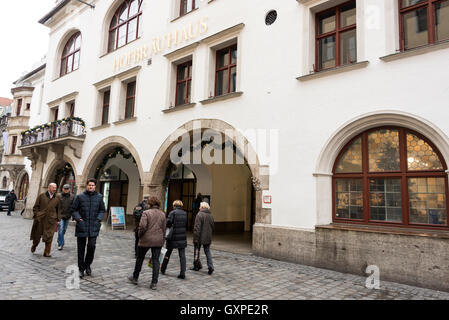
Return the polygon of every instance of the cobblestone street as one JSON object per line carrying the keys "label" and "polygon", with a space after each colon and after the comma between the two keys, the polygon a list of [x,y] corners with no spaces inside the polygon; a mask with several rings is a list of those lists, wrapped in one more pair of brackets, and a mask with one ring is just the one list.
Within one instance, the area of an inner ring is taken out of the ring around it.
{"label": "cobblestone street", "polygon": [[[178,279],[179,263],[177,252],[173,253],[166,275],[160,275],[157,291],[150,290],[151,269],[144,264],[138,286],[129,283],[126,277],[132,273],[134,265],[133,233],[125,231],[108,231],[102,230],[97,242],[97,249],[94,262],[92,266],[93,274],[81,280],[79,289],[70,290],[66,288],[66,280],[70,275],[65,273],[67,266],[76,265],[76,240],[74,236],[74,227],[70,224],[66,236],[66,245],[62,251],[57,251],[56,235],[53,242],[52,258],[42,257],[44,246],[41,242],[34,255],[30,251],[31,242],[29,238],[32,221],[23,219],[16,211],[10,218],[3,211],[0,215],[0,300],[34,299],[53,300],[57,299],[80,300],[104,299],[111,300],[123,299],[202,300],[219,299],[234,300],[283,299],[287,300],[328,299],[402,299],[449,299],[449,293],[442,292],[382,281],[380,290],[366,289],[363,277],[257,257],[250,254],[236,254],[212,249],[215,267],[215,273],[210,277],[204,269],[199,272],[187,271],[185,280]],[[193,248],[190,244],[187,249],[187,267],[191,266],[193,259]],[[203,265],[206,261],[202,255]]]}

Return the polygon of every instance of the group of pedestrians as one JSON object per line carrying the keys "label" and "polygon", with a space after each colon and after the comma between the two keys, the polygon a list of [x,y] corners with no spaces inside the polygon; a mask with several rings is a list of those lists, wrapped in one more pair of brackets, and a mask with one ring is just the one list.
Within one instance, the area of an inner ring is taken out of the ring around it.
{"label": "group of pedestrians", "polygon": [[[173,210],[167,215],[160,209],[161,205],[159,198],[154,197],[150,197],[146,203],[139,204],[134,212],[135,218],[138,225],[135,230],[136,236],[136,261],[133,274],[128,277],[129,281],[137,285],[139,277],[146,254],[151,249],[152,269],[152,280],[150,288],[156,291],[159,275],[159,270],[164,275],[167,269],[169,261],[174,249],[177,249],[180,262],[180,272],[177,278],[182,279],[186,279],[186,259],[185,250],[187,246],[187,229],[188,217],[186,212],[182,209],[183,205],[182,201],[178,200],[174,201],[173,206]],[[214,271],[213,261],[210,251],[210,246],[214,229],[214,220],[210,211],[210,205],[206,202],[201,202],[199,206],[199,212],[195,218],[193,239],[194,245],[194,257],[193,266],[190,270],[198,271],[202,268],[200,260],[200,251],[201,245],[203,245],[208,267],[208,274],[211,275]],[[165,242],[167,250],[162,260],[162,265],[160,265],[160,253]]]}
{"label": "group of pedestrians", "polygon": [[[54,182],[48,185],[48,190],[44,193],[39,195],[33,207],[34,219],[30,237],[33,242],[30,252],[34,253],[41,240],[45,243],[44,257],[51,257],[51,249],[54,233],[58,231],[58,250],[63,250],[65,243],[64,238],[70,218],[76,221],[75,235],[77,239],[78,265],[80,277],[91,276],[97,238],[99,234],[105,211],[103,196],[96,191],[97,180],[89,179],[84,192],[76,196],[72,195],[68,184],[64,185],[61,194],[56,194],[57,186]],[[161,201],[155,197],[150,197],[139,204],[134,211],[136,227],[135,232],[135,251],[136,261],[133,274],[128,278],[133,284],[138,284],[138,280],[146,254],[151,250],[152,268],[152,281],[150,287],[154,291],[157,287],[159,271],[165,275],[171,255],[174,249],[178,249],[180,264],[180,272],[177,278],[186,279],[186,259],[185,250],[187,246],[187,213],[182,209],[183,203],[177,199],[173,204],[173,210],[167,215],[161,209]],[[214,271],[213,261],[210,251],[210,246],[214,229],[214,222],[208,202],[200,202],[199,210],[194,221],[194,232],[193,236],[194,252],[193,271],[199,271],[202,267],[200,260],[200,250],[202,245],[207,259],[208,272],[210,276]],[[160,254],[165,243],[167,250],[160,265]]]}

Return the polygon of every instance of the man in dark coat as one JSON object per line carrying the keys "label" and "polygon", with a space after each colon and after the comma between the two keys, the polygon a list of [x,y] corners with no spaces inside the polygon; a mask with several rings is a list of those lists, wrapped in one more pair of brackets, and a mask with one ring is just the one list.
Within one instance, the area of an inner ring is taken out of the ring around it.
{"label": "man in dark coat", "polygon": [[66,183],[63,187],[63,192],[59,195],[61,203],[61,212],[62,218],[59,224],[58,231],[58,250],[62,250],[64,246],[65,242],[64,237],[69,221],[72,216],[72,208],[74,197],[70,192],[70,185]]}
{"label": "man in dark coat", "polygon": [[190,270],[198,271],[201,269],[200,254],[201,245],[203,245],[204,251],[207,259],[208,271],[209,276],[213,273],[214,269],[212,258],[210,251],[210,245],[212,241],[212,234],[214,230],[214,220],[211,213],[209,204],[206,202],[202,202],[200,205],[200,210],[197,216],[195,221],[193,238],[194,246],[194,267]]}
{"label": "man in dark coat", "polygon": [[45,244],[44,257],[51,257],[50,253],[51,251],[51,246],[54,234],[57,229],[58,223],[61,219],[60,205],[60,201],[56,194],[56,189],[57,187],[55,183],[51,183],[48,187],[48,192],[39,195],[33,207],[34,219],[30,237],[33,242],[31,250],[34,253],[41,239]]}
{"label": "man in dark coat", "polygon": [[[100,230],[102,221],[105,211],[105,207],[102,195],[95,191],[97,180],[89,178],[86,189],[83,193],[76,196],[72,206],[72,216],[76,222],[75,236],[77,237],[78,257],[78,265],[80,273],[80,278],[84,277],[84,270],[89,277],[91,274],[91,265],[93,261],[96,245],[96,240]],[[87,252],[85,256],[86,246],[87,241]]]}
{"label": "man in dark coat", "polygon": [[135,228],[134,232],[135,234],[135,256],[137,259],[138,249],[138,241],[139,243],[138,229],[140,222],[142,214],[146,209],[147,211],[147,200],[145,199],[135,207],[133,212]]}
{"label": "man in dark coat", "polygon": [[17,199],[17,197],[14,191],[14,190],[15,189],[11,190],[9,194],[6,196],[5,200],[8,204],[8,211],[7,215],[10,216],[11,216],[11,211],[14,211],[15,207],[15,202]]}
{"label": "man in dark coat", "polygon": [[171,237],[166,239],[166,245],[167,251],[164,258],[161,268],[161,273],[164,274],[166,270],[172,251],[177,248],[179,254],[181,270],[177,278],[185,279],[186,263],[185,249],[187,246],[187,237],[186,233],[187,229],[187,213],[182,210],[183,204],[180,200],[176,200],[173,204],[174,210],[169,213],[166,225],[168,229],[169,228],[173,228],[171,233]]}

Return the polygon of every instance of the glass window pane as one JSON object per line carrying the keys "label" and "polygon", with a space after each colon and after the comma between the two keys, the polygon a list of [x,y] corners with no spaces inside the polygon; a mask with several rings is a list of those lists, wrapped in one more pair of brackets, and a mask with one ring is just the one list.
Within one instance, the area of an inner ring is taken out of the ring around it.
{"label": "glass window pane", "polygon": [[336,16],[335,11],[330,11],[319,16],[318,21],[318,34],[322,34],[333,31],[336,29]]}
{"label": "glass window pane", "polygon": [[401,184],[400,179],[386,179],[381,178],[377,179],[370,179],[369,183],[370,187],[370,220],[396,222],[401,222],[402,220]]}
{"label": "glass window pane", "polygon": [[126,103],[125,118],[126,119],[133,117],[133,110],[134,102],[134,98],[130,98],[132,99],[128,99]]}
{"label": "glass window pane", "polygon": [[219,52],[218,51],[217,58],[217,64],[218,68],[221,68],[226,66],[229,65],[229,51],[227,48],[226,50]]}
{"label": "glass window pane", "polygon": [[108,121],[109,107],[107,106],[103,108],[103,113],[102,124],[104,124],[108,123]]}
{"label": "glass window pane", "polygon": [[81,35],[78,35],[75,41],[75,49],[79,49],[81,46]]}
{"label": "glass window pane", "polygon": [[435,6],[435,14],[436,34],[436,40],[438,41],[442,40],[449,39],[449,1],[443,1],[445,2],[436,3]]}
{"label": "glass window pane", "polygon": [[105,105],[109,105],[110,99],[110,91],[106,91],[104,94],[103,104]]}
{"label": "glass window pane", "polygon": [[344,27],[356,24],[356,6],[355,2],[353,2],[341,8],[341,16],[340,14],[341,22],[341,27]]}
{"label": "glass window pane", "polygon": [[219,71],[217,74],[216,94],[217,96],[225,94],[229,92],[228,89],[228,70],[223,70],[225,71]]}
{"label": "glass window pane", "polygon": [[433,178],[426,177],[422,178],[409,178],[408,181],[409,196],[410,218],[410,223],[428,224],[447,225],[446,203],[445,180],[443,177],[437,177]]}
{"label": "glass window pane", "polygon": [[177,90],[176,105],[183,105],[185,100],[184,100],[186,96],[186,83],[184,82],[177,84]]}
{"label": "glass window pane", "polygon": [[134,96],[135,94],[135,88],[136,82],[130,82],[129,84],[128,82],[127,89],[127,97]]}
{"label": "glass window pane", "polygon": [[110,29],[116,26],[117,26],[117,20],[118,22],[117,17],[115,14],[114,17],[113,17],[110,25]]}
{"label": "glass window pane", "polygon": [[237,69],[236,67],[232,67],[231,70],[231,75],[230,88],[230,92],[235,92],[236,90],[236,81]]}
{"label": "glass window pane", "polygon": [[429,0],[401,0],[401,7],[403,8],[414,5],[421,2],[426,2]]}
{"label": "glass window pane", "polygon": [[340,173],[362,172],[362,155],[361,138],[358,138],[352,143],[342,155],[336,168],[336,173]]}
{"label": "glass window pane", "polygon": [[180,14],[183,15],[187,13],[188,11],[187,0],[181,0],[181,8],[180,12],[181,10]]}
{"label": "glass window pane", "polygon": [[318,48],[319,52],[318,51],[319,57],[318,55],[319,63],[319,70],[324,69],[331,68],[336,66],[336,45],[335,41],[336,37],[332,36],[322,39],[319,40]]}
{"label": "glass window pane", "polygon": [[138,33],[137,37],[140,38],[142,33],[141,20],[142,22],[141,16],[139,16],[137,17],[138,21]]}
{"label": "glass window pane", "polygon": [[187,79],[187,75],[188,69],[187,65],[183,64],[185,65],[179,65],[178,68],[178,77],[177,75],[178,81],[179,81]]}
{"label": "glass window pane", "polygon": [[422,139],[412,134],[407,134],[407,154],[408,170],[443,170],[443,167],[441,163],[437,154],[433,150],[431,146]]}
{"label": "glass window pane", "polygon": [[69,52],[71,53],[75,51],[75,39],[73,38],[70,42],[70,47]]}
{"label": "glass window pane", "polygon": [[119,19],[119,24],[120,24],[126,21],[128,17],[128,8],[126,2],[125,2],[119,10],[119,15],[118,13]]}
{"label": "glass window pane", "polygon": [[73,55],[70,55],[67,59],[67,73],[71,72],[72,71],[73,61]]}
{"label": "glass window pane", "polygon": [[66,58],[62,60],[61,63],[61,76],[66,74],[67,60],[67,58]]}
{"label": "glass window pane", "polygon": [[363,219],[363,185],[361,179],[336,179],[336,218],[357,219]]}
{"label": "glass window pane", "polygon": [[369,165],[369,172],[400,171],[399,140],[399,134],[398,130],[383,129],[378,131],[373,132],[368,135],[368,143]]}
{"label": "glass window pane", "polygon": [[79,66],[80,55],[80,51],[79,51],[75,53],[74,56],[73,70],[77,70]]}
{"label": "glass window pane", "polygon": [[340,63],[341,65],[348,64],[356,62],[357,58],[356,37],[356,30],[352,30],[344,33],[341,33],[340,38],[341,44],[340,48],[341,54],[341,59]]}
{"label": "glass window pane", "polygon": [[236,64],[237,62],[237,47],[235,47],[235,48],[231,50],[231,64]]}
{"label": "glass window pane", "polygon": [[130,5],[129,16],[130,17],[131,17],[138,13],[138,8],[139,10],[138,2],[137,0],[133,0]]}
{"label": "glass window pane", "polygon": [[135,18],[131,20],[128,25],[128,42],[135,40],[137,37],[137,18]]}
{"label": "glass window pane", "polygon": [[120,47],[126,44],[126,30],[127,26],[126,24],[122,26],[118,29],[119,34],[118,37],[118,43],[117,47]]}
{"label": "glass window pane", "polygon": [[113,29],[109,34],[109,40],[108,51],[113,51],[115,49],[116,37],[116,33],[117,29]]}
{"label": "glass window pane", "polygon": [[404,45],[405,49],[409,49],[424,45],[428,43],[427,8],[423,8],[407,13],[403,15],[404,41]]}

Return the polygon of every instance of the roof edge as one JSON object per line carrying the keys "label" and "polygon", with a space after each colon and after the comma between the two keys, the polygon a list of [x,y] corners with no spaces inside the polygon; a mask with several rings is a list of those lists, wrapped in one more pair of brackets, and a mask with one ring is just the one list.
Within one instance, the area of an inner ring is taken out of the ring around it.
{"label": "roof edge", "polygon": [[28,73],[24,76],[13,82],[14,85],[21,81],[30,77],[42,70],[46,68],[46,63],[45,63]]}
{"label": "roof edge", "polygon": [[44,25],[45,25],[45,23],[57,13],[65,6],[71,1],[69,0],[64,0],[62,1],[48,13],[42,18],[38,21],[40,23]]}

